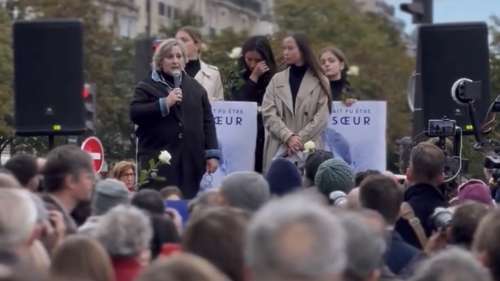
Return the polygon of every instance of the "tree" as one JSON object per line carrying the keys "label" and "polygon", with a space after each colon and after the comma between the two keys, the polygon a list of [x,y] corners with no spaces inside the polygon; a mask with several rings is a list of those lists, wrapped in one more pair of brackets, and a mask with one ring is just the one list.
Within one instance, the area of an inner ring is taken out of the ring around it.
{"label": "tree", "polygon": [[13,56],[11,47],[12,43],[11,36],[11,28],[10,19],[7,10],[1,7],[0,8],[0,78],[0,136],[7,136],[12,134],[12,129],[6,121],[12,119],[12,99],[13,93],[12,89],[13,73]]}
{"label": "tree", "polygon": [[490,63],[490,68],[492,91],[492,96],[496,98],[496,95],[500,95],[500,17],[496,16],[491,17],[493,23],[490,28],[492,41],[490,51],[491,58]]}
{"label": "tree", "polygon": [[221,31],[220,34],[215,35],[210,38],[208,48],[204,53],[203,58],[207,60],[207,62],[218,67],[222,77],[224,88],[225,99],[230,99],[231,91],[233,90],[233,86],[241,79],[239,70],[238,59],[230,58],[229,55],[233,48],[241,46],[248,36],[246,32],[237,33],[230,28]]}

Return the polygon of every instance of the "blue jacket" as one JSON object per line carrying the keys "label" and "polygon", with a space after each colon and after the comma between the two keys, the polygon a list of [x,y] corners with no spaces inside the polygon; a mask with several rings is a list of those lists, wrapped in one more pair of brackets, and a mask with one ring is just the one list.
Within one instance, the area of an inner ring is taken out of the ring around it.
{"label": "blue jacket", "polygon": [[402,239],[401,235],[395,231],[391,231],[388,240],[387,245],[387,249],[384,255],[384,259],[386,264],[393,273],[397,275],[403,274],[405,272],[411,271],[412,266],[423,256],[420,250],[409,244]]}

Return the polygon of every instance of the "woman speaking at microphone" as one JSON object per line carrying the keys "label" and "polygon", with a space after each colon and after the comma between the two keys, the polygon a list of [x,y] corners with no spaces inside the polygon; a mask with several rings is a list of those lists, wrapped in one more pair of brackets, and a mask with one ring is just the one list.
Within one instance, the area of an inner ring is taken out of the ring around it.
{"label": "woman speaking at microphone", "polygon": [[139,170],[149,170],[148,162],[152,159],[156,162],[161,151],[166,150],[171,154],[170,164],[164,164],[159,167],[158,175],[166,180],[159,182],[152,181],[140,187],[159,188],[166,185],[176,185],[180,187],[185,197],[190,198],[194,197],[198,191],[201,178],[205,171],[212,173],[217,170],[219,153],[214,121],[211,108],[206,91],[201,85],[183,71],[186,61],[186,55],[183,44],[175,39],[167,39],[155,50],[152,63],[153,70],[151,77],[139,82],[135,89],[135,93],[130,108],[131,121],[137,125],[138,153]]}

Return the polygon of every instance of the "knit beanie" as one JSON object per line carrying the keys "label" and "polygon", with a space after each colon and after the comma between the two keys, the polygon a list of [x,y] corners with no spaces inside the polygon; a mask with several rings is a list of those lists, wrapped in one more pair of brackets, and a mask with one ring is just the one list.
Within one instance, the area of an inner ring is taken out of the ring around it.
{"label": "knit beanie", "polygon": [[109,210],[116,206],[121,204],[125,204],[129,203],[129,193],[124,183],[115,179],[106,179],[98,182],[96,185],[92,201],[92,211],[93,215],[103,215]]}
{"label": "knit beanie", "polygon": [[271,164],[266,176],[267,181],[268,181],[271,193],[277,195],[281,196],[294,191],[298,189],[302,186],[302,179],[299,171],[297,167],[291,162],[283,158],[276,158]]}
{"label": "knit beanie", "polygon": [[246,171],[242,172],[234,172],[225,177],[221,184],[220,191],[223,196],[230,206],[240,208],[252,212],[258,209],[270,199],[270,190],[269,185],[263,176],[255,172],[249,172]]}
{"label": "knit beanie", "polygon": [[315,184],[321,193],[328,197],[331,192],[339,190],[345,193],[349,193],[354,186],[354,173],[350,166],[346,164],[343,160],[334,158],[335,159],[330,159],[322,163],[319,167],[315,177]]}
{"label": "knit beanie", "polygon": [[489,186],[484,183],[482,180],[473,179],[464,183],[457,188],[458,192],[456,198],[452,199],[453,200],[455,199],[459,204],[464,203],[467,201],[473,201],[484,204],[490,206],[494,206],[493,200]]}

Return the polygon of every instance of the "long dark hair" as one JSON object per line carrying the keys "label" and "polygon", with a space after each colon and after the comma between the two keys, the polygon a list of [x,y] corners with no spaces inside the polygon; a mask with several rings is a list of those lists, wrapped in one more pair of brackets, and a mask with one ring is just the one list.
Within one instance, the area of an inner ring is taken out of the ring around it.
{"label": "long dark hair", "polygon": [[327,96],[328,100],[328,107],[330,114],[332,109],[332,98],[329,85],[326,85],[325,82],[326,78],[324,76],[321,68],[316,56],[313,51],[311,47],[308,39],[306,35],[301,33],[294,33],[296,34],[291,34],[284,38],[290,37],[294,39],[298,47],[305,65],[307,65],[312,73],[314,77],[318,79],[321,87]]}
{"label": "long dark hair", "polygon": [[251,75],[251,71],[246,64],[245,59],[245,55],[247,52],[254,51],[258,52],[263,59],[266,63],[269,68],[269,71],[262,75],[258,82],[266,87],[267,85],[274,74],[276,73],[277,67],[270,43],[268,39],[264,36],[252,36],[245,41],[242,47],[241,57],[239,58],[240,72],[243,78],[246,79]]}

